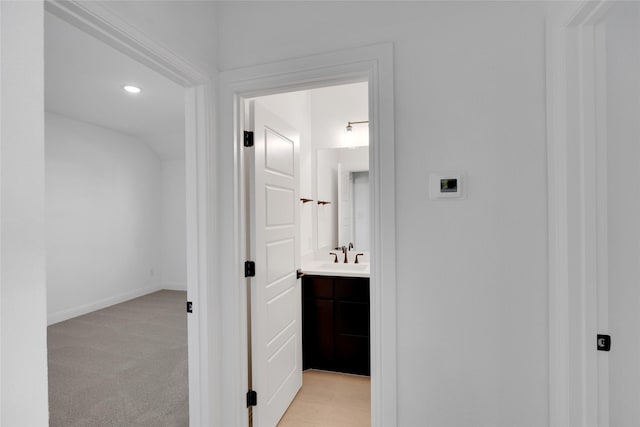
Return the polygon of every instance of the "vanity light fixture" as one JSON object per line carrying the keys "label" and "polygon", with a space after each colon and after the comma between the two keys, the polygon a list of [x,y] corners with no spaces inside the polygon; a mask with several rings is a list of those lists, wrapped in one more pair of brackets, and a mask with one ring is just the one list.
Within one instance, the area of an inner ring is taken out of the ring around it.
{"label": "vanity light fixture", "polygon": [[141,92],[141,90],[139,87],[131,85],[126,85],[122,88],[127,92],[133,94],[137,94]]}
{"label": "vanity light fixture", "polygon": [[347,127],[346,125],[346,130],[347,132],[351,132],[353,128],[352,125],[356,124],[360,124],[369,123],[368,119],[367,121],[349,121]]}

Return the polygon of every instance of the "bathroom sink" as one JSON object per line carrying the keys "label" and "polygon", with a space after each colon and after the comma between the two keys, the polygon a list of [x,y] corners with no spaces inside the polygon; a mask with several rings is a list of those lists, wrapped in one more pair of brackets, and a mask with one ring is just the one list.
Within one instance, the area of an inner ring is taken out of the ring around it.
{"label": "bathroom sink", "polygon": [[370,277],[370,267],[369,263],[338,263],[319,261],[314,261],[302,266],[302,270],[305,274],[316,275],[336,276],[357,277]]}

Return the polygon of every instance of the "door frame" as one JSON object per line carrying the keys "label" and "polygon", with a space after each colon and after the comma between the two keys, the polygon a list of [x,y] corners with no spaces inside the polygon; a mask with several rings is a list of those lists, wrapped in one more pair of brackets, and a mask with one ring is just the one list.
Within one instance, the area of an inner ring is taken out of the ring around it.
{"label": "door frame", "polygon": [[187,256],[187,289],[188,299],[193,302],[193,313],[188,315],[189,420],[191,426],[211,425],[219,409],[217,405],[217,390],[211,378],[216,374],[209,369],[211,353],[210,343],[217,334],[211,321],[213,296],[208,293],[215,261],[214,230],[215,216],[212,205],[215,183],[210,172],[213,168],[212,146],[213,85],[205,73],[148,37],[98,2],[47,0],[43,3],[45,11],[50,13],[159,73],[185,88],[185,145]]}
{"label": "door frame", "polygon": [[395,194],[393,68],[393,46],[388,43],[225,71],[220,73],[218,160],[220,200],[230,201],[231,207],[221,204],[219,212],[220,242],[227,250],[220,250],[220,271],[221,289],[223,335],[222,360],[222,425],[248,426],[248,414],[245,397],[248,377],[246,291],[243,267],[246,251],[246,219],[244,154],[241,135],[244,128],[243,99],[273,94],[364,81],[369,81],[370,168],[372,179],[371,315],[371,414],[372,426],[397,426],[396,301]]}
{"label": "door frame", "polygon": [[605,0],[595,0],[550,5],[547,29],[547,96],[549,231],[549,299],[550,423],[551,427],[572,426],[608,426],[608,354],[598,354],[596,347],[596,335],[607,331],[607,314],[597,303],[606,291],[606,248],[597,243],[607,237],[602,226],[606,213],[598,202],[598,189],[607,184],[599,176],[604,172],[602,163],[597,160],[602,154],[601,140],[604,130],[595,123],[603,123],[601,104],[606,96],[599,83],[603,75],[603,65],[597,59],[602,47],[598,42],[596,25],[602,21],[613,2]]}

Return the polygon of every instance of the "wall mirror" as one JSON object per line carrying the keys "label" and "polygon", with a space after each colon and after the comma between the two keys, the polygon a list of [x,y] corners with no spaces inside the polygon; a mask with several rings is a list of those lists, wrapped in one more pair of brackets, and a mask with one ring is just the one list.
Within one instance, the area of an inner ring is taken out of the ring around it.
{"label": "wall mirror", "polygon": [[317,186],[316,190],[318,201],[329,201],[329,204],[318,205],[317,218],[318,249],[331,249],[353,243],[355,250],[369,252],[370,217],[369,194],[369,146],[351,148],[328,148],[318,149],[316,154]]}

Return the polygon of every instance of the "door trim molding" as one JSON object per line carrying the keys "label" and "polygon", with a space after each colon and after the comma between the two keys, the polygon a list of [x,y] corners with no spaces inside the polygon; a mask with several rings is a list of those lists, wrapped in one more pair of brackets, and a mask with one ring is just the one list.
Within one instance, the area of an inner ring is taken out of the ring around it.
{"label": "door trim molding", "polygon": [[151,39],[100,3],[77,0],[45,0],[45,11],[49,12],[109,45],[126,55],[162,74],[183,87],[190,87],[209,83],[209,78],[195,66],[187,62],[167,48]]}
{"label": "door trim molding", "polygon": [[606,407],[599,405],[598,392],[599,377],[604,372],[595,349],[595,339],[598,329],[598,278],[603,266],[598,264],[598,215],[596,199],[597,169],[597,132],[596,125],[598,92],[596,86],[597,65],[595,59],[596,45],[595,26],[605,15],[612,2],[606,0],[582,1],[577,2],[550,4],[546,30],[547,86],[548,207],[549,229],[549,341],[550,427],[607,425]]}
{"label": "door trim molding", "polygon": [[247,340],[246,291],[241,273],[245,252],[246,220],[243,188],[245,181],[241,135],[244,120],[242,112],[243,99],[258,96],[361,81],[369,81],[370,156],[372,191],[371,350],[371,382],[372,426],[397,426],[396,283],[395,240],[395,187],[393,85],[393,45],[382,44],[220,72],[220,107],[218,148],[219,188],[220,200],[231,201],[232,207],[220,205],[220,240],[227,250],[220,250],[221,283],[226,285],[221,287],[222,319],[224,330],[222,353],[222,389],[226,391],[222,397],[222,425],[249,425],[244,399],[247,381]]}
{"label": "door trim molding", "polygon": [[187,285],[188,299],[194,302],[193,314],[188,316],[189,420],[191,426],[212,425],[219,410],[215,374],[209,366],[216,363],[209,344],[217,339],[216,322],[212,321],[214,298],[207,291],[215,268],[215,250],[213,233],[215,220],[212,203],[215,189],[215,180],[213,175],[212,140],[213,95],[211,82],[205,73],[162,45],[151,39],[100,3],[74,0],[45,0],[44,10],[113,47],[124,54],[158,72],[185,88],[185,151],[187,230]]}

